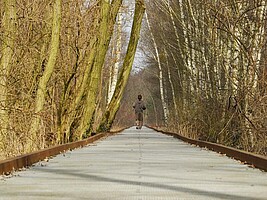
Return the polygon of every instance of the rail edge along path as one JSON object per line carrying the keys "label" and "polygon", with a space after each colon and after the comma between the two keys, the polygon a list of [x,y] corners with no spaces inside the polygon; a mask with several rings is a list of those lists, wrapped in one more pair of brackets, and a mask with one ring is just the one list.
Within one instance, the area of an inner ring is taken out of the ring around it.
{"label": "rail edge along path", "polygon": [[192,139],[189,138],[173,132],[167,132],[157,128],[148,126],[150,128],[158,132],[164,133],[165,134],[170,135],[183,141],[194,145],[214,151],[218,153],[224,154],[227,156],[240,161],[251,166],[262,170],[267,172],[267,157],[244,151],[218,144],[204,141]]}
{"label": "rail edge along path", "polygon": [[25,154],[4,160],[0,161],[0,175],[6,175],[11,173],[11,172],[19,170],[23,168],[28,167],[40,161],[57,155],[66,151],[85,146],[98,140],[105,137],[118,133],[122,131],[127,128],[123,128],[123,129],[116,131],[100,133],[83,140],[78,141],[60,145],[44,149],[34,152],[26,154]]}

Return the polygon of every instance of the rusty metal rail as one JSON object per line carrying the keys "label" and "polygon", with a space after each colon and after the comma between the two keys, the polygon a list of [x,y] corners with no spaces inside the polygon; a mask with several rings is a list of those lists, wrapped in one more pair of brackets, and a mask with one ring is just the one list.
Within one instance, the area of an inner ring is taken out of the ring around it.
{"label": "rusty metal rail", "polygon": [[100,133],[83,140],[69,143],[60,145],[54,147],[48,148],[31,153],[26,154],[0,161],[0,175],[4,174],[8,174],[19,169],[30,166],[33,164],[50,157],[57,155],[66,151],[85,146],[104,137],[115,134],[125,129],[121,130],[107,133]]}
{"label": "rusty metal rail", "polygon": [[173,132],[166,132],[158,129],[154,127],[148,127],[158,132],[164,133],[165,134],[170,135],[183,141],[192,144],[196,145],[200,147],[207,148],[211,150],[219,153],[224,154],[229,157],[239,160],[245,164],[251,165],[253,167],[258,168],[262,170],[267,171],[267,157],[248,152],[229,147],[219,144],[203,141],[191,139]]}

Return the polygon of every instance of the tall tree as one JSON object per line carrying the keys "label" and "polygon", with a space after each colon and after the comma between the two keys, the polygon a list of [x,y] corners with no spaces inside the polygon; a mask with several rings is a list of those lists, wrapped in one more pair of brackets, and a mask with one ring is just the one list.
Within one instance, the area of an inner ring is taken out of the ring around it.
{"label": "tall tree", "polygon": [[114,94],[110,103],[108,106],[107,110],[106,110],[101,123],[98,129],[98,131],[103,131],[110,130],[116,114],[119,108],[122,97],[124,91],[131,71],[138,42],[143,17],[145,10],[144,0],[136,0],[135,5],[135,11],[134,16],[131,33],[126,55],[124,59],[123,65],[121,69],[118,81],[115,90]]}
{"label": "tall tree", "polygon": [[52,33],[51,38],[50,49],[48,61],[42,76],[40,79],[38,86],[35,104],[35,115],[33,119],[32,120],[32,124],[30,130],[30,137],[31,135],[30,142],[31,143],[30,148],[33,149],[38,148],[38,144],[36,144],[37,133],[40,125],[41,119],[41,113],[44,107],[47,90],[47,85],[52,75],[55,65],[56,62],[59,49],[59,44],[61,21],[61,0],[56,0],[54,1],[53,12]]}
{"label": "tall tree", "polygon": [[83,113],[80,124],[77,131],[80,133],[80,138],[87,135],[91,133],[91,126],[97,103],[97,97],[98,93],[101,83],[101,75],[105,58],[113,32],[116,19],[118,13],[122,2],[122,0],[114,0],[111,4],[106,0],[100,0],[100,7],[101,8],[100,15],[100,20],[101,18],[99,29],[99,34],[97,50],[92,67],[90,77],[87,94],[86,96],[84,112]]}
{"label": "tall tree", "polygon": [[161,99],[162,103],[164,119],[164,122],[167,126],[168,122],[169,114],[169,110],[167,104],[164,89],[164,85],[162,65],[160,58],[158,47],[156,40],[153,33],[147,13],[145,13],[147,25],[148,25],[148,30],[152,40],[153,44],[153,45],[155,52],[154,58],[157,62],[159,70],[159,76],[160,94]]}
{"label": "tall tree", "polygon": [[121,48],[122,40],[122,13],[119,13],[118,16],[117,22],[117,26],[116,43],[114,48],[115,50],[115,61],[114,66],[110,67],[110,71],[109,86],[107,98],[107,104],[109,104],[111,100],[115,90],[117,82],[119,70],[119,67],[121,55],[122,46]]}
{"label": "tall tree", "polygon": [[[8,80],[11,68],[11,63],[14,53],[14,45],[16,34],[16,19],[17,21],[16,12],[16,1],[14,0],[5,0],[4,3],[4,13],[2,21],[3,34],[2,43],[2,48],[0,64],[0,130],[0,143],[4,142],[4,137],[7,135],[8,131],[9,122],[8,111]],[[0,145],[0,149],[2,147],[1,143]]]}

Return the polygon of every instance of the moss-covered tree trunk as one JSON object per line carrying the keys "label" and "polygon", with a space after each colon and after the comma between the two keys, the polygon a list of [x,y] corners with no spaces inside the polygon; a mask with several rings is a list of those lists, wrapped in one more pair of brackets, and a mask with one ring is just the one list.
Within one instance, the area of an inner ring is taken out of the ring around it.
{"label": "moss-covered tree trunk", "polygon": [[[87,91],[93,64],[94,62],[97,50],[97,46],[98,34],[97,34],[99,27],[99,13],[96,13],[94,21],[93,30],[94,28],[95,33],[91,38],[89,42],[89,51],[88,56],[84,59],[86,59],[85,69],[82,78],[81,84],[76,95],[76,96],[68,109],[69,111],[62,121],[62,125],[61,123],[60,128],[58,131],[58,136],[66,142],[70,141],[72,136],[71,132],[71,128],[73,123],[76,119],[77,112],[78,112],[81,106],[81,102]],[[62,135],[65,134],[64,138],[59,135]]]}
{"label": "moss-covered tree trunk", "polygon": [[47,86],[49,79],[50,79],[54,69],[59,49],[59,44],[61,21],[61,0],[55,0],[53,10],[52,36],[51,37],[50,49],[48,61],[47,65],[39,82],[37,92],[35,104],[35,116],[33,117],[30,129],[30,139],[29,143],[30,145],[30,149],[35,149],[38,147],[37,140],[37,132],[38,132],[41,120],[41,111],[43,110],[45,102]]}
{"label": "moss-covered tree trunk", "polygon": [[1,53],[2,55],[0,63],[0,149],[2,146],[1,142],[4,142],[4,136],[7,134],[9,121],[8,119],[7,98],[8,93],[7,88],[8,77],[10,72],[12,56],[14,55],[14,45],[16,33],[16,1],[14,0],[5,0],[4,3],[5,6],[4,11],[5,12],[3,18],[2,23],[2,27],[4,31],[3,33]]}
{"label": "moss-covered tree trunk", "polygon": [[131,33],[130,40],[128,46],[127,51],[121,71],[119,77],[116,87],[116,88],[111,101],[107,109],[100,125],[98,129],[98,131],[105,131],[110,129],[113,122],[116,114],[119,108],[123,93],[125,88],[131,71],[138,42],[140,34],[140,31],[143,17],[145,10],[144,0],[136,0],[134,18]]}
{"label": "moss-covered tree trunk", "polygon": [[122,2],[122,0],[113,0],[111,5],[108,0],[101,0],[100,3],[101,10],[100,13],[100,19],[99,34],[96,53],[91,71],[89,82],[87,89],[87,93],[85,102],[84,111],[77,131],[80,135],[80,139],[85,135],[90,134],[90,129],[97,102],[97,97],[101,83],[102,70],[109,44],[112,36],[117,15]]}

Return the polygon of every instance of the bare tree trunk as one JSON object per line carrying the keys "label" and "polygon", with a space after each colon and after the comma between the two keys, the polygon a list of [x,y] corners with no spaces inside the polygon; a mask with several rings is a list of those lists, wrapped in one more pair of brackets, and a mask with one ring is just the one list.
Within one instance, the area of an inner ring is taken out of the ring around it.
{"label": "bare tree trunk", "polygon": [[167,104],[165,98],[164,90],[163,77],[163,73],[160,59],[157,45],[155,39],[155,38],[152,31],[149,20],[147,14],[147,12],[145,12],[145,16],[147,23],[149,31],[151,35],[151,39],[152,39],[156,55],[155,58],[156,62],[157,60],[159,71],[159,75],[160,93],[162,104],[163,110],[164,122],[166,126],[168,123],[169,112]]}
{"label": "bare tree trunk", "polygon": [[14,0],[5,0],[4,3],[5,7],[4,8],[4,14],[2,22],[2,26],[4,30],[3,34],[2,49],[1,55],[2,53],[2,55],[0,63],[0,149],[2,146],[2,141],[3,143],[5,137],[8,132],[9,121],[8,116],[8,104],[7,100],[8,92],[7,88],[8,84],[8,79],[11,67],[11,64],[12,58],[14,54],[14,45],[16,33],[16,1]]}
{"label": "bare tree trunk", "polygon": [[72,123],[76,120],[75,118],[78,111],[81,106],[81,102],[83,97],[86,95],[90,79],[95,58],[97,50],[98,45],[97,42],[99,36],[97,32],[99,31],[99,16],[95,16],[94,24],[94,28],[96,32],[92,37],[89,42],[89,47],[90,51],[88,56],[86,58],[86,64],[84,74],[82,78],[81,86],[80,86],[76,96],[70,106],[69,110],[69,114],[67,117],[66,123],[63,127],[61,131],[62,133],[65,132],[65,140],[69,142],[71,135],[71,129]]}
{"label": "bare tree trunk", "polygon": [[170,0],[167,0],[166,4],[167,4],[168,11],[170,16],[172,25],[175,33],[176,41],[177,44],[180,52],[180,55],[182,59],[181,61],[184,67],[188,68],[189,64],[188,58],[189,50],[188,44],[189,46],[188,37],[188,33],[186,25],[184,10],[183,6],[184,2],[183,1],[185,0],[178,0],[179,5],[180,9],[180,22],[182,26],[182,30],[185,44],[183,46],[180,40],[178,30],[174,20],[173,11],[170,4]]}
{"label": "bare tree trunk", "polygon": [[86,96],[84,112],[82,116],[81,122],[79,126],[77,131],[80,135],[80,140],[83,136],[90,135],[91,128],[93,117],[97,104],[97,99],[99,87],[101,84],[101,75],[104,62],[107,51],[112,34],[113,34],[114,26],[118,12],[122,2],[122,0],[116,0],[112,1],[112,5],[110,5],[109,1],[105,0],[101,0],[101,20],[99,30],[99,35],[100,37],[98,43],[98,47],[92,68],[92,71],[90,75],[90,79],[89,83],[87,96]]}
{"label": "bare tree trunk", "polygon": [[115,57],[116,57],[114,66],[110,68],[110,72],[109,89],[108,93],[107,104],[109,104],[110,103],[113,95],[115,91],[116,86],[118,77],[119,67],[120,59],[121,55],[121,51],[122,31],[122,18],[121,13],[119,13],[117,23],[118,23],[117,36],[115,50]]}
{"label": "bare tree trunk", "polygon": [[98,129],[98,131],[103,131],[108,130],[110,129],[116,114],[119,108],[123,93],[127,83],[130,73],[134,59],[134,57],[136,50],[139,38],[142,20],[143,19],[143,15],[145,11],[144,0],[136,0],[135,7],[135,11],[133,23],[132,27],[130,40],[128,46],[126,55],[120,74],[116,87],[114,94],[110,103],[106,111],[102,121]]}
{"label": "bare tree trunk", "polygon": [[174,125],[178,124],[178,108],[176,100],[176,95],[174,87],[174,84],[172,80],[170,68],[168,60],[168,55],[166,49],[167,48],[164,48],[164,52],[166,60],[167,69],[168,75],[168,80],[170,84],[171,88],[172,100],[173,100],[174,110]]}
{"label": "bare tree trunk", "polygon": [[30,129],[30,147],[31,149],[35,149],[39,146],[37,142],[37,134],[41,121],[41,113],[43,109],[45,102],[47,86],[49,80],[52,75],[55,65],[59,48],[60,29],[61,25],[61,0],[55,0],[54,4],[53,13],[53,18],[52,33],[51,40],[49,57],[47,65],[41,78],[40,79],[38,86],[36,99],[35,106],[35,116],[33,117]]}
{"label": "bare tree trunk", "polygon": [[[245,77],[245,84],[247,89],[251,91],[249,93],[257,94],[257,87],[259,78],[258,73],[261,69],[260,63],[262,55],[262,51],[264,44],[265,33],[264,24],[263,26],[266,16],[264,16],[266,13],[266,1],[262,1],[260,2],[259,3],[260,7],[259,8],[254,10],[254,14],[258,20],[258,22],[253,24],[250,28],[250,32],[257,32],[250,43],[252,48],[252,52],[251,53],[250,51],[248,56],[252,59],[250,65],[247,66],[250,68],[244,71]],[[245,121],[245,126],[248,131],[249,136],[249,140],[251,144],[252,149],[256,143],[256,136],[253,134],[251,126],[251,122],[248,120],[252,118],[252,114],[251,110],[250,105],[253,102],[250,102],[250,98],[248,92],[244,92],[246,93],[245,100],[244,113],[246,118]]]}

